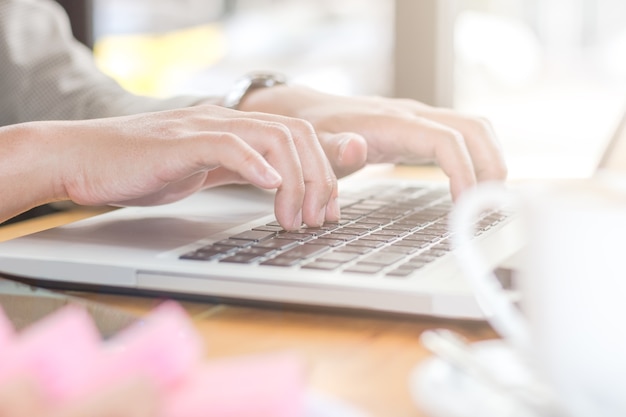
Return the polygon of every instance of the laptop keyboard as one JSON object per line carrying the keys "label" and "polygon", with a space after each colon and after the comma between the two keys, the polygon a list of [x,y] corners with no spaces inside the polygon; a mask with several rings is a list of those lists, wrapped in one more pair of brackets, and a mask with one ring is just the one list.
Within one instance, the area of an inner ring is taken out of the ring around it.
{"label": "laptop keyboard", "polygon": [[[182,255],[181,259],[227,263],[251,264],[347,272],[368,275],[382,273],[390,277],[406,277],[451,251],[450,233],[448,229],[448,218],[452,205],[448,189],[410,186],[393,186],[366,190],[356,195],[342,196],[341,221],[325,224],[319,228],[304,227],[296,231],[286,231],[276,222],[271,222],[231,236]],[[476,235],[480,235],[508,217],[503,211],[485,212],[476,226]]]}

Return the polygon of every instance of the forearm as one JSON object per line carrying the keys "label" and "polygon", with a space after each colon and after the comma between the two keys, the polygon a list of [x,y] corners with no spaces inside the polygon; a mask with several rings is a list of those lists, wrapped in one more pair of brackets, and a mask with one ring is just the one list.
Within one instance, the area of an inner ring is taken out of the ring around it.
{"label": "forearm", "polygon": [[0,128],[0,184],[0,222],[8,219],[31,208],[45,203],[64,199],[63,190],[59,185],[58,180],[63,158],[54,142],[48,133],[49,127],[44,123],[29,123]]}

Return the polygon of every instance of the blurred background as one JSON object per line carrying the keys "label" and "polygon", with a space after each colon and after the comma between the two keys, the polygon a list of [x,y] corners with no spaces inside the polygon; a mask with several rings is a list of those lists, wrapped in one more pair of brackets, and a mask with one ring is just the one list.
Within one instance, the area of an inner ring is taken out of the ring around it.
{"label": "blurred background", "polygon": [[626,107],[626,2],[620,0],[193,0],[91,0],[88,43],[93,47],[99,66],[133,92],[156,96],[179,94],[220,94],[227,90],[236,78],[251,70],[279,70],[296,82],[338,94],[372,94],[413,98],[432,104],[486,117],[492,122],[508,156],[512,177],[581,176],[590,174],[603,147]]}

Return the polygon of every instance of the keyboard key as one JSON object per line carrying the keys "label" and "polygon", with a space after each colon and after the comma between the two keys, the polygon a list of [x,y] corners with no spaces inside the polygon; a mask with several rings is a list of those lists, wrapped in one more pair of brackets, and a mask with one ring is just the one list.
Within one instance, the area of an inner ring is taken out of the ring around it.
{"label": "keyboard key", "polygon": [[381,271],[384,267],[384,265],[372,264],[356,264],[344,270],[346,272],[365,274],[375,274]]}
{"label": "keyboard key", "polygon": [[229,238],[231,239],[235,239],[247,241],[252,241],[256,242],[271,238],[276,235],[276,232],[271,231],[253,230],[248,230],[235,235]]}
{"label": "keyboard key", "polygon": [[276,238],[282,239],[286,239],[297,240],[301,242],[308,241],[312,239],[316,236],[316,232],[307,232],[302,229],[301,230],[284,232],[277,235]]}
{"label": "keyboard key", "polygon": [[357,253],[344,252],[340,252],[334,251],[336,252],[331,252],[320,257],[318,260],[332,262],[347,263],[357,258],[361,255]]}
{"label": "keyboard key", "polygon": [[339,246],[345,243],[345,240],[339,239],[334,239],[323,237],[316,239],[316,242],[327,246],[334,247]]}
{"label": "keyboard key", "polygon": [[370,264],[391,265],[401,260],[405,257],[403,253],[383,252],[376,252],[368,255],[359,262],[361,263]]}
{"label": "keyboard key", "polygon": [[365,247],[369,248],[374,249],[384,246],[384,242],[379,240],[368,240],[361,239],[349,243],[343,248],[352,247]]}
{"label": "keyboard key", "polygon": [[277,237],[271,239],[265,240],[254,244],[253,247],[258,247],[271,249],[282,250],[297,246],[300,242],[298,240],[282,238],[275,238]]}
{"label": "keyboard key", "polygon": [[249,245],[252,243],[248,240],[243,240],[234,238],[230,238],[221,240],[212,244],[213,247],[244,247]]}
{"label": "keyboard key", "polygon": [[415,269],[411,268],[398,268],[388,272],[385,274],[386,276],[397,277],[406,277],[410,275],[414,272],[415,272]]}
{"label": "keyboard key", "polygon": [[267,225],[263,225],[265,226],[260,226],[252,228],[251,230],[260,231],[280,232],[284,230],[281,226]]}
{"label": "keyboard key", "polygon": [[333,262],[320,260],[316,260],[314,261],[306,264],[302,266],[302,268],[307,269],[329,270],[333,270],[338,269],[343,264],[339,262]]}
{"label": "keyboard key", "polygon": [[218,256],[222,254],[218,252],[202,252],[194,251],[192,252],[186,253],[180,256],[180,259],[191,260],[200,260],[205,261],[210,260],[216,256]]}
{"label": "keyboard key", "polygon": [[237,253],[237,254],[230,256],[228,256],[220,260],[220,262],[237,263],[250,263],[254,262],[263,258],[263,256],[251,254],[241,254]]}
{"label": "keyboard key", "polygon": [[275,251],[275,249],[266,247],[250,246],[251,247],[244,248],[237,252],[237,254],[242,255],[246,255],[265,256]]}
{"label": "keyboard key", "polygon": [[277,257],[261,262],[261,265],[275,266],[290,267],[296,265],[301,262],[301,260],[296,258],[283,257],[279,255]]}
{"label": "keyboard key", "polygon": [[407,255],[412,254],[418,251],[420,249],[419,248],[413,245],[408,245],[404,242],[400,241],[396,243],[394,243],[386,248],[388,251],[395,252]]}
{"label": "keyboard key", "polygon": [[310,244],[305,244],[299,245],[284,252],[280,255],[281,257],[301,259],[311,258],[328,250],[330,248],[325,245],[314,244],[308,243]]}
{"label": "keyboard key", "polygon": [[348,244],[334,251],[333,253],[345,252],[348,253],[365,254],[373,251],[375,249],[374,248],[366,246],[355,246]]}

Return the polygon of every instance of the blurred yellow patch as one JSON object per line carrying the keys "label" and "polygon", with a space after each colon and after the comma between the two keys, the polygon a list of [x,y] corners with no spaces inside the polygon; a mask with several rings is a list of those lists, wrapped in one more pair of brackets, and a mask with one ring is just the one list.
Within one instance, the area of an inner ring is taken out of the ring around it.
{"label": "blurred yellow patch", "polygon": [[159,97],[170,95],[177,84],[197,72],[214,64],[224,56],[225,46],[225,37],[219,25],[210,24],[159,34],[114,35],[99,38],[94,47],[94,53],[98,67],[115,79],[125,88],[137,94]]}

